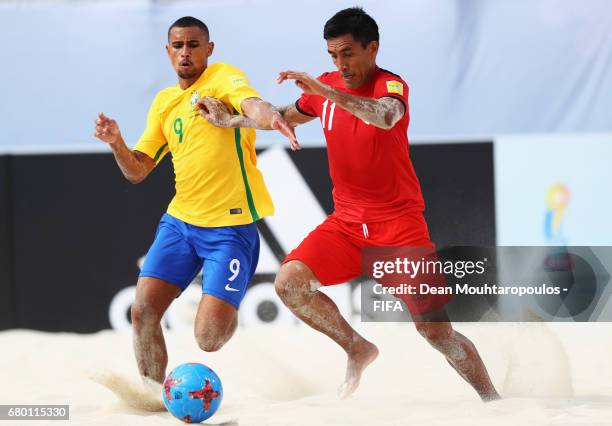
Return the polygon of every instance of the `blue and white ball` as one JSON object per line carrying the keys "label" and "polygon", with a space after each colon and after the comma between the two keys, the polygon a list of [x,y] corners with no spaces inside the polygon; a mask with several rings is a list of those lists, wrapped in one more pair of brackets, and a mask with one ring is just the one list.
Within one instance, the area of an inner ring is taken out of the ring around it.
{"label": "blue and white ball", "polygon": [[215,372],[207,366],[197,363],[187,363],[180,365],[173,369],[164,382],[162,393],[164,403],[168,411],[175,417],[187,423],[198,423],[211,417],[217,410],[221,404],[223,393],[221,381]]}

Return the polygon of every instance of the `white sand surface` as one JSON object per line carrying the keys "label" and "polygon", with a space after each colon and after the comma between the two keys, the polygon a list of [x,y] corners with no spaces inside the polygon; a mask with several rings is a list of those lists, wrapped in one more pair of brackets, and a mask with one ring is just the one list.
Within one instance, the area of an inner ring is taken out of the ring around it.
{"label": "white sand surface", "polygon": [[[190,332],[166,333],[171,367],[184,362],[203,362],[218,372],[224,386],[224,399],[219,412],[205,423],[247,426],[278,425],[429,425],[582,425],[612,425],[612,323],[512,324],[490,323],[455,325],[474,341],[487,365],[495,385],[506,399],[483,405],[474,392],[416,332],[411,324],[360,324],[361,333],[379,346],[382,355],[368,369],[356,394],[350,400],[339,400],[335,393],[344,376],[345,355],[332,341],[304,326],[286,327],[239,328],[235,336],[220,352],[211,354],[200,352]],[[107,331],[91,335],[55,334],[16,330],[0,332],[2,386],[0,392],[0,404],[70,404],[70,422],[48,421],[51,425],[134,425],[181,424],[166,412],[151,412],[130,407],[107,389],[91,380],[88,375],[116,374],[127,381],[138,382],[130,334]],[[27,421],[28,425],[46,423],[41,421]]]}

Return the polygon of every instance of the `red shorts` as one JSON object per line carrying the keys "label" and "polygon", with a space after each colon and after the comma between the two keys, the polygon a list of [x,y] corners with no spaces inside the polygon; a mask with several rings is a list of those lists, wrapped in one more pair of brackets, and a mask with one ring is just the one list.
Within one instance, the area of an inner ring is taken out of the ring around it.
{"label": "red shorts", "polygon": [[[286,257],[283,264],[293,260],[299,260],[309,267],[322,285],[328,286],[347,282],[363,274],[361,261],[363,248],[375,246],[391,247],[402,246],[408,246],[431,247],[432,251],[436,247],[430,239],[426,222],[421,212],[412,212],[388,221],[363,224],[343,221],[332,214],[303,240],[301,244]],[[412,314],[421,314],[440,309],[450,301],[450,295],[398,295],[397,297],[404,301]]]}

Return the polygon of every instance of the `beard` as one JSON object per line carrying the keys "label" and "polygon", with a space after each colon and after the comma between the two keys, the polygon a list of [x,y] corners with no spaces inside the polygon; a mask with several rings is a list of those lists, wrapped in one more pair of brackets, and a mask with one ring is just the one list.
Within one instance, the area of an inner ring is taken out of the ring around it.
{"label": "beard", "polygon": [[194,78],[197,74],[198,73],[194,71],[186,72],[182,72],[180,71],[176,74],[178,74],[179,78],[187,80]]}

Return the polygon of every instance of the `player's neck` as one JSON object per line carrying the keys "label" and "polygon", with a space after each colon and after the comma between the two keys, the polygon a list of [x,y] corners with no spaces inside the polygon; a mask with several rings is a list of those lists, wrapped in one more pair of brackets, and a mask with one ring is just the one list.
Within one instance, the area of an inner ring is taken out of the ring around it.
{"label": "player's neck", "polygon": [[370,83],[373,77],[373,75],[377,69],[378,68],[376,64],[373,64],[372,68],[369,70],[364,80],[363,85]]}
{"label": "player's neck", "polygon": [[203,70],[202,73],[189,79],[184,79],[179,77],[179,83],[178,83],[181,90],[185,90],[187,89],[199,80],[205,70]]}
{"label": "player's neck", "polygon": [[367,72],[366,76],[363,81],[358,87],[354,87],[353,90],[357,90],[369,84],[372,80],[373,76],[375,72],[378,68],[376,64],[374,64],[372,68]]}
{"label": "player's neck", "polygon": [[195,83],[199,78],[199,75],[198,77],[190,79],[183,79],[179,78],[179,86],[182,90],[186,90],[187,89]]}

